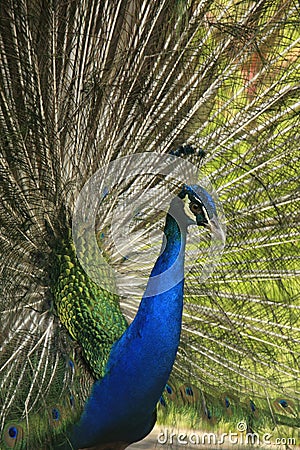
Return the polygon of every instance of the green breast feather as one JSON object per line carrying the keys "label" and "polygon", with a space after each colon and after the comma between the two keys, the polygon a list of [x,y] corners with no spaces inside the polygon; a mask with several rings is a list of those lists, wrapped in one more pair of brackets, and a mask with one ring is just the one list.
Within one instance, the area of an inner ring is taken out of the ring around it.
{"label": "green breast feather", "polygon": [[87,275],[81,267],[77,259],[73,242],[69,240],[63,243],[61,251],[58,255],[60,271],[57,281],[54,286],[54,306],[61,322],[66,328],[73,339],[79,343],[82,348],[82,354],[95,378],[103,377],[105,371],[105,367],[110,351],[111,347],[116,340],[120,338],[127,326],[127,323],[120,310],[117,296],[103,289],[94,283]]}

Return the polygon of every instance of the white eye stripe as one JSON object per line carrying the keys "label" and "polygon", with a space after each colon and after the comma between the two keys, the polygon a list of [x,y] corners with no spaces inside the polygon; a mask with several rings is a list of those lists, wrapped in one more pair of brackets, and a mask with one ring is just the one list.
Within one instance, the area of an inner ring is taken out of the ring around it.
{"label": "white eye stripe", "polygon": [[196,199],[194,202],[191,202],[200,206],[204,214],[204,216],[208,223],[210,220],[209,215],[207,210],[204,204],[201,200]]}
{"label": "white eye stripe", "polygon": [[207,211],[205,207],[203,205],[203,210],[205,218],[207,221],[208,222],[210,222],[210,219]]}
{"label": "white eye stripe", "polygon": [[[205,219],[206,219],[208,223],[210,220],[207,209],[206,209],[204,204],[202,202],[198,201],[193,201],[195,202],[191,202],[191,211],[193,207],[193,206],[197,206],[200,210],[201,208],[201,212],[203,212]],[[194,212],[193,210],[192,212]]]}

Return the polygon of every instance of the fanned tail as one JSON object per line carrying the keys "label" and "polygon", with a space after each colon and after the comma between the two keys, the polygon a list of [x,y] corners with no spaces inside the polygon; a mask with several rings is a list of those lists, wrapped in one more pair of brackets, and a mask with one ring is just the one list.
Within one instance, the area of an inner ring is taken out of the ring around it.
{"label": "fanned tail", "polygon": [[[299,148],[299,8],[295,1],[218,2],[214,1],[98,1],[42,2],[37,0],[5,1],[0,4],[1,33],[0,38],[1,69],[0,74],[0,215],[1,289],[0,386],[2,445],[11,448],[15,443],[14,428],[19,429],[20,448],[43,448],[46,434],[50,446],[58,434],[78,418],[93,381],[79,346],[74,343],[58,319],[54,303],[54,286],[57,279],[57,255],[70,236],[75,203],[82,188],[91,175],[121,157],[146,152],[170,153],[184,143],[202,151],[202,170],[212,183],[223,205],[227,229],[227,243],[221,259],[212,276],[204,283],[199,282],[205,261],[209,258],[208,239],[203,245],[203,259],[194,259],[194,240],[187,249],[189,261],[195,261],[186,276],[181,344],[170,383],[161,401],[182,406],[196,404],[201,418],[210,421],[239,416],[246,410],[255,423],[263,415],[268,423],[299,427]],[[137,265],[127,250],[117,259],[109,221],[120,199],[134,199],[135,189],[147,192],[163,181],[162,177],[152,176],[116,181],[113,194],[104,199],[97,225],[98,238],[112,267],[122,271],[123,294],[139,272],[146,280],[151,268],[148,259]],[[151,245],[159,250],[159,220],[150,215],[144,218],[148,224],[144,232],[140,219],[142,208],[136,212],[131,232],[138,250],[149,251],[149,230],[155,234]],[[119,299],[125,315],[131,321],[139,305],[141,285],[132,287],[130,298]],[[199,157],[188,154],[187,159],[199,166]]]}

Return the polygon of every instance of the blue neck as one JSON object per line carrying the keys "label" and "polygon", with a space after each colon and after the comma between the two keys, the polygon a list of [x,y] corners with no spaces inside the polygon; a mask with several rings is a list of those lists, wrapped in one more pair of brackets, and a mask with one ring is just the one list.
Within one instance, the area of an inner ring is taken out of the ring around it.
{"label": "blue neck", "polygon": [[[84,412],[72,435],[71,440],[75,448],[90,447],[96,443],[115,442],[131,443],[141,439],[150,432],[155,422],[155,408],[169,377],[175,359],[180,337],[184,283],[184,256],[186,237],[186,224],[180,229],[174,218],[169,213],[166,218],[165,233],[165,246],[152,271],[136,317],[130,326],[112,348],[104,377],[95,383],[91,395],[86,404]],[[182,208],[182,202],[177,198],[172,201],[171,208],[175,206]],[[156,295],[152,294],[155,285]],[[165,286],[171,287],[165,291]]]}

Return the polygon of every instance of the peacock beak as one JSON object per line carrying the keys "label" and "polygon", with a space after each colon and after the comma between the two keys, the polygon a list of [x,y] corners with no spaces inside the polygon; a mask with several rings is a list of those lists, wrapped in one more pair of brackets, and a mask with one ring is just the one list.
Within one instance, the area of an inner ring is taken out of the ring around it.
{"label": "peacock beak", "polygon": [[210,219],[207,220],[209,221],[205,224],[204,225],[205,228],[209,229],[214,236],[214,237],[223,242],[225,242],[225,232],[222,227],[217,217],[215,216],[214,216]]}

